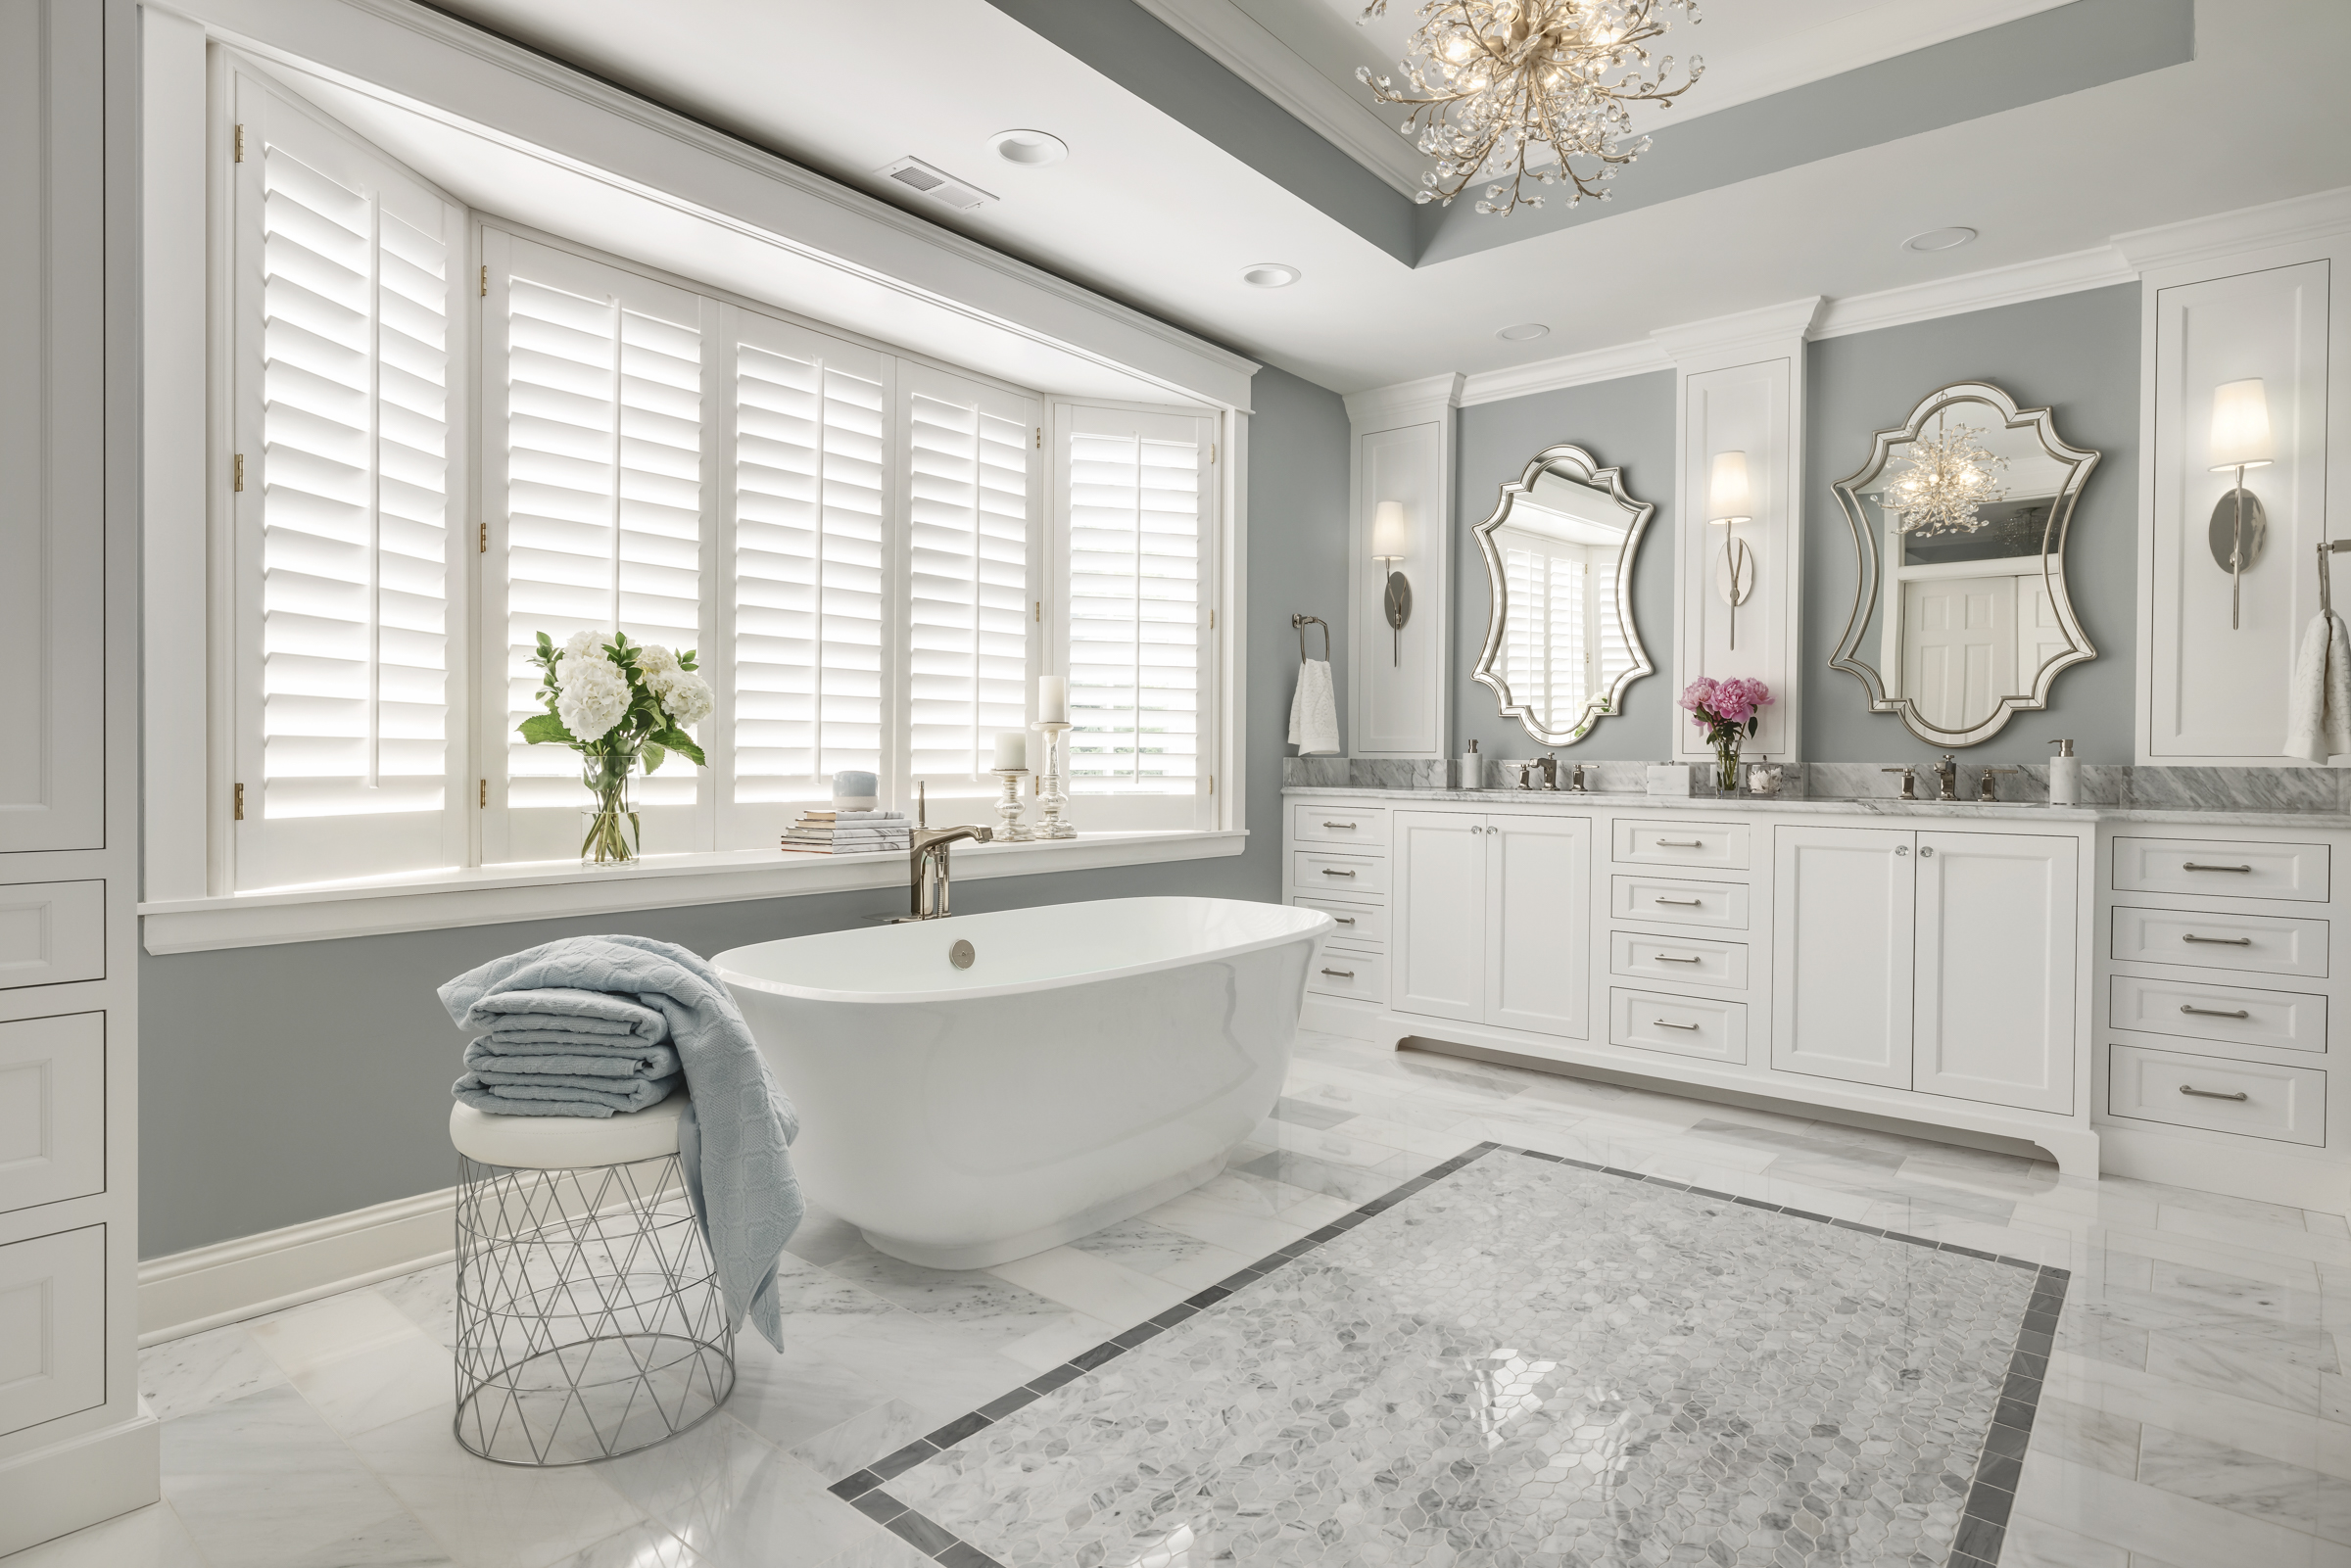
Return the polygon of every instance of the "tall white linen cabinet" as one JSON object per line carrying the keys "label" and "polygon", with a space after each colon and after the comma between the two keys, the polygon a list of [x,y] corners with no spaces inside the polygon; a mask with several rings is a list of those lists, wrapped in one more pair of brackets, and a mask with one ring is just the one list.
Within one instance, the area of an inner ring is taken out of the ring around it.
{"label": "tall white linen cabinet", "polygon": [[136,116],[107,111],[135,96],[137,9],[118,0],[0,0],[0,187],[10,218],[0,229],[0,617],[9,648],[9,732],[0,745],[0,1556],[157,1499],[159,1426],[141,1410],[136,1385],[136,960],[138,637],[136,353]]}

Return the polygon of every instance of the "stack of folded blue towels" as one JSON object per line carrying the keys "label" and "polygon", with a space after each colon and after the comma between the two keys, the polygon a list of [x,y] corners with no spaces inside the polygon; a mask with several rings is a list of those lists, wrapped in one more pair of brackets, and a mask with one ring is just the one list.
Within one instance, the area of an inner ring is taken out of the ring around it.
{"label": "stack of folded blue towels", "polygon": [[463,1060],[468,1070],[452,1087],[457,1101],[490,1114],[602,1117],[641,1110],[666,1099],[682,1082],[680,1057],[669,1041],[670,1025],[662,1013],[621,994],[567,988],[544,988],[498,992],[480,997],[462,1015],[463,1025],[485,1030],[467,1045]]}

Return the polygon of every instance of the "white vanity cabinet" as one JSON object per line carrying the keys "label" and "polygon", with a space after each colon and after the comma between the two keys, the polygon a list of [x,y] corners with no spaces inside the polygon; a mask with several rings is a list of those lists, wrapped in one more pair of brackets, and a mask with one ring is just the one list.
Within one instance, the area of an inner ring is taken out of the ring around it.
{"label": "white vanity cabinet", "polygon": [[2072,836],[1780,825],[1775,831],[1774,1067],[1784,1070],[2059,1114],[2073,1109],[2076,1048],[2078,892],[2077,843]]}
{"label": "white vanity cabinet", "polygon": [[1592,819],[1546,814],[1396,811],[1393,820],[1395,897],[1390,1007],[1402,1013],[1581,1039],[1590,1032]]}

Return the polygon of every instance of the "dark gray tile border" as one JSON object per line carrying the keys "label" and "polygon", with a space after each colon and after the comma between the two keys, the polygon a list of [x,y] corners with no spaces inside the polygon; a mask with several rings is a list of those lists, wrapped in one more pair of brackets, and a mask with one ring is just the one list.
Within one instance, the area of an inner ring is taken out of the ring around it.
{"label": "dark gray tile border", "polygon": [[1502,1153],[1556,1164],[1979,1260],[1986,1260],[2037,1274],[1991,1422],[1980,1450],[1947,1568],[1996,1568],[2070,1275],[2068,1270],[2046,1265],[1562,1156],[1486,1141],[1443,1163],[1142,1323],[1135,1326],[839,1482],[828,1489],[947,1568],[1003,1568],[999,1562],[882,1491],[884,1483],[1265,1277],[1489,1154]]}

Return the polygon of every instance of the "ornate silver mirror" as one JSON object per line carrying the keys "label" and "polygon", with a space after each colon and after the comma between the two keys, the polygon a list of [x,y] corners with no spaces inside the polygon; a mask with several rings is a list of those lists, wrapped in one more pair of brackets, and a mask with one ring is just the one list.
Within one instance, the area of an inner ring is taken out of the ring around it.
{"label": "ornate silver mirror", "polygon": [[1564,444],[1538,452],[1517,481],[1502,486],[1494,513],[1473,530],[1489,570],[1492,603],[1488,634],[1473,677],[1496,691],[1502,716],[1517,718],[1535,741],[1551,747],[1583,739],[1601,718],[1619,712],[1625,688],[1655,670],[1632,620],[1631,570],[1654,506],[1629,497],[1617,468],[1602,468],[1587,451]]}
{"label": "ornate silver mirror", "polygon": [[1852,530],[1856,556],[1856,597],[1847,629],[1830,664],[1862,682],[1871,712],[1898,714],[1911,733],[1940,747],[1972,746],[1998,732],[2015,710],[2043,708],[2056,675],[2097,655],[2077,620],[2067,588],[2064,550],[2072,510],[2100,454],[2062,442],[2047,408],[2020,409],[2004,392],[1987,383],[1958,383],[1928,396],[1900,428],[1877,431],[1868,462],[1834,487]]}

